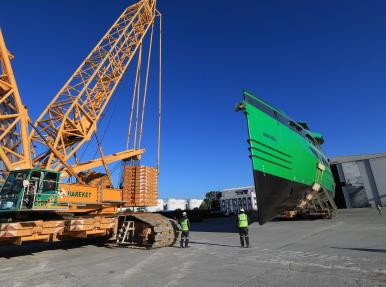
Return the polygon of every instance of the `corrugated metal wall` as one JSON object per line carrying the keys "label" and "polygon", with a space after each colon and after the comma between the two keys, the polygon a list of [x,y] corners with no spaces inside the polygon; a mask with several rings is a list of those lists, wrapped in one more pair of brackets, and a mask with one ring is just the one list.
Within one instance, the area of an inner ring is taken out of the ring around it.
{"label": "corrugated metal wall", "polygon": [[344,157],[344,160],[334,162],[332,165],[335,165],[338,172],[340,190],[336,192],[343,192],[343,193],[347,208],[353,208],[374,206],[379,205],[386,206],[386,156],[370,158],[372,156],[363,156],[363,159],[358,160],[358,156],[355,156],[351,162],[349,157]]}

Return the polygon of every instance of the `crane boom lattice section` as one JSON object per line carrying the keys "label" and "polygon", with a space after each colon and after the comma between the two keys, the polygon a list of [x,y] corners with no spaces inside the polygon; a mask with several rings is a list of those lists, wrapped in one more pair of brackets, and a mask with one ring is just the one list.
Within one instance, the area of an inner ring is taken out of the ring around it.
{"label": "crane boom lattice section", "polygon": [[[156,12],[155,7],[155,0],[142,0],[126,9],[59,92],[34,124],[35,128],[31,134],[31,140],[35,143],[45,145],[50,144],[51,148],[40,154],[35,154],[33,165],[59,170],[63,167],[63,160],[68,161],[85,141],[89,140],[96,129],[96,124],[126,69],[141,45],[146,34],[154,21]],[[58,157],[58,153],[52,152],[52,146],[62,157],[62,161]]]}
{"label": "crane boom lattice section", "polygon": [[16,168],[30,168],[30,154],[28,138],[28,114],[22,103],[10,61],[11,55],[7,49],[1,31],[0,32],[0,160],[1,170],[13,170]]}

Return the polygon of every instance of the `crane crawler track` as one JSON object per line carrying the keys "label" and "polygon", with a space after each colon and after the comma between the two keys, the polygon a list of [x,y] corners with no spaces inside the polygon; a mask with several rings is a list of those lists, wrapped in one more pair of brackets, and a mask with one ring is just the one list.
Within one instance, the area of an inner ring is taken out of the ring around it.
{"label": "crane crawler track", "polygon": [[[159,214],[151,213],[123,213],[118,215],[119,218],[118,223],[118,234],[117,243],[120,245],[135,245],[150,248],[156,248],[174,245],[177,240],[179,235],[179,227],[176,221],[165,217]],[[134,222],[132,233],[126,232],[127,236],[123,235],[126,230],[125,224],[129,222]]]}

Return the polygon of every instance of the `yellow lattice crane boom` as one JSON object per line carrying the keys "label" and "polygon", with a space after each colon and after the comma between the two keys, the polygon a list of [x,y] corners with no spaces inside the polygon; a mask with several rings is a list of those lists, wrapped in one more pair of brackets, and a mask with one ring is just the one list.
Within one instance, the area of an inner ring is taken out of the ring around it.
{"label": "yellow lattice crane boom", "polygon": [[12,56],[6,47],[4,39],[0,29],[0,116],[0,157],[3,164],[2,168],[9,171],[18,168],[31,168],[30,145],[28,137],[28,114],[22,103],[10,61]]}
{"label": "yellow lattice crane boom", "polygon": [[153,25],[156,15],[155,0],[142,0],[126,9],[116,21],[71,77],[36,121],[30,136],[31,142],[44,145],[51,144],[44,153],[34,155],[33,165],[61,171],[64,166],[63,161],[68,162],[85,141],[89,141],[96,128],[96,124],[124,73],[140,46],[149,28]]}

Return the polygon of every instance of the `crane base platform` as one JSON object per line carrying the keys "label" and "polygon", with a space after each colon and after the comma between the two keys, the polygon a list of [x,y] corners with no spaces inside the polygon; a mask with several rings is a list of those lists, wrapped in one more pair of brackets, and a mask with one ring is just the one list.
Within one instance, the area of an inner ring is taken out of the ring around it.
{"label": "crane base platform", "polygon": [[[134,246],[148,248],[155,248],[168,246],[174,244],[178,237],[178,225],[175,221],[158,214],[144,213],[120,213],[119,215],[109,216],[93,216],[48,220],[39,220],[4,222],[0,224],[0,245],[7,245],[12,244],[20,245],[32,242],[54,242],[82,238],[106,238],[106,242],[114,240],[117,245]],[[124,223],[131,222],[131,230],[125,234],[126,229]]]}

